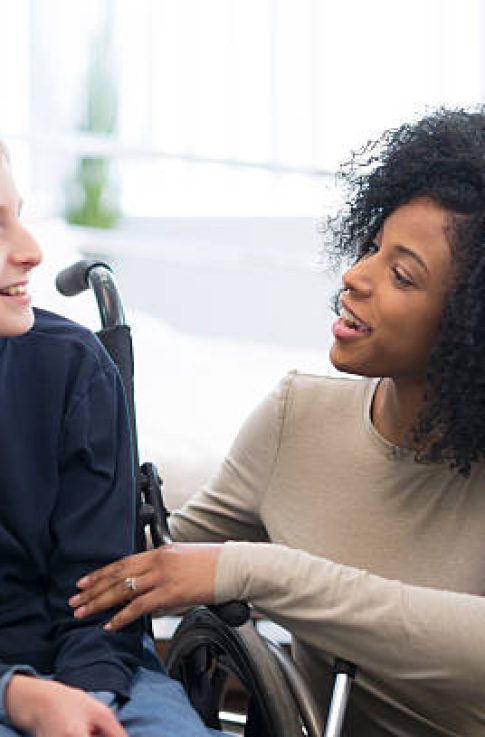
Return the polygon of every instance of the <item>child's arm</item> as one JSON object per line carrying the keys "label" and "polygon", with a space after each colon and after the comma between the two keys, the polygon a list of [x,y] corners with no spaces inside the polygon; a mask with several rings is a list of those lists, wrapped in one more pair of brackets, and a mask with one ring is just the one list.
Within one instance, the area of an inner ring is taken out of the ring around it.
{"label": "child's arm", "polygon": [[82,623],[75,620],[66,601],[74,591],[77,578],[100,564],[130,553],[133,548],[135,503],[130,430],[127,417],[125,397],[117,372],[102,351],[95,366],[90,363],[78,373],[85,375],[74,393],[65,416],[59,467],[59,491],[51,519],[51,530],[55,545],[51,555],[48,601],[55,632],[55,676],[59,681],[88,691],[101,690],[113,691],[120,697],[127,697],[133,671],[141,662],[141,623],[137,622],[125,633],[108,633],[101,627],[108,617],[100,615]]}

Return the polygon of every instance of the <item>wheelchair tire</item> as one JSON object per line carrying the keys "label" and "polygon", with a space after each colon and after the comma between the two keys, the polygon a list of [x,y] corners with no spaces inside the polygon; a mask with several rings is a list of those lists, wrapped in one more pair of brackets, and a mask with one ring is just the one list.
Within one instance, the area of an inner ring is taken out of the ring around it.
{"label": "wheelchair tire", "polygon": [[251,622],[236,628],[229,627],[207,608],[201,607],[190,611],[182,620],[169,645],[165,660],[165,664],[170,675],[180,681],[186,690],[190,700],[208,727],[222,729],[219,713],[224,707],[224,697],[229,677],[235,676],[243,688],[247,701],[244,737],[300,737],[305,734],[298,708],[275,656],[267,647]]}

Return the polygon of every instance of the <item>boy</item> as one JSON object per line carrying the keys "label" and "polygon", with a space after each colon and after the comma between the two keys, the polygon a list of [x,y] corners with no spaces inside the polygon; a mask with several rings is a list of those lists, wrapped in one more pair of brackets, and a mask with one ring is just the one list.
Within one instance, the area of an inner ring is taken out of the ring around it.
{"label": "boy", "polygon": [[166,676],[144,640],[140,620],[122,633],[111,633],[102,628],[107,616],[89,618],[86,623],[75,620],[67,603],[79,576],[100,565],[132,552],[134,521],[133,478],[130,435],[123,390],[118,373],[96,337],[82,327],[49,312],[32,309],[28,288],[29,274],[41,261],[39,246],[19,221],[20,200],[10,171],[6,150],[0,145],[0,627],[0,737],[27,734],[37,737],[119,737],[206,736],[210,733],[199,720],[178,684]]}

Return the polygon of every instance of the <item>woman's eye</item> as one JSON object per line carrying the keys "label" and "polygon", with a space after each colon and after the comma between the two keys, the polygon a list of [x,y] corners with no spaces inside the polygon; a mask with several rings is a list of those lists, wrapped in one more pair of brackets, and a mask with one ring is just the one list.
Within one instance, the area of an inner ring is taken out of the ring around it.
{"label": "woman's eye", "polygon": [[415,286],[413,282],[399,267],[393,266],[392,269],[393,276],[397,284],[401,287],[410,287]]}

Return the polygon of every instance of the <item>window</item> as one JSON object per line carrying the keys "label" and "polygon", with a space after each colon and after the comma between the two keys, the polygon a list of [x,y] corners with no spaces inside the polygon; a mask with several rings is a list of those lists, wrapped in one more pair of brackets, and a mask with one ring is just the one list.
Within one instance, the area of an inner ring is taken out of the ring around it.
{"label": "window", "polygon": [[[124,213],[135,215],[318,214],[322,205],[322,187],[326,177],[354,147],[404,118],[436,104],[467,105],[482,99],[484,90],[483,5],[479,0],[408,0],[405,4],[380,0],[90,0],[72,4],[61,0],[4,0],[0,4],[9,32],[2,43],[0,58],[12,74],[4,75],[7,99],[14,102],[3,108],[2,131],[29,143],[33,155],[32,186],[38,192],[59,192],[53,207],[62,207],[62,190],[69,172],[69,154],[102,152],[112,158]],[[88,64],[92,56],[92,44],[104,23],[111,34],[117,60],[113,77],[118,97],[117,133],[111,137],[80,132]]]}

